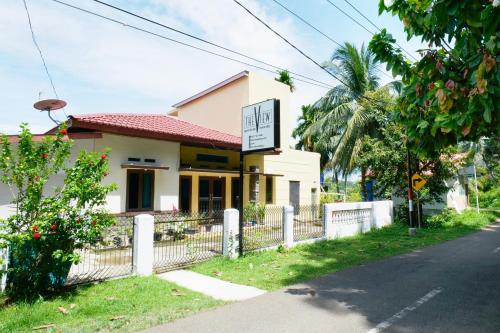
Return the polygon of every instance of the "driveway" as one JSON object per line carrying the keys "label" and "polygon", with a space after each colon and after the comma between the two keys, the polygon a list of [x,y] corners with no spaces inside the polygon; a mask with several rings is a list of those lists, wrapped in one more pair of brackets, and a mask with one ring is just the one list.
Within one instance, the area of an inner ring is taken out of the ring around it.
{"label": "driveway", "polygon": [[462,238],[403,255],[327,275],[321,278],[263,295],[244,302],[231,304],[170,323],[150,329],[146,332],[215,332],[219,333],[240,332],[403,332],[500,332],[500,225],[495,225],[484,230]]}

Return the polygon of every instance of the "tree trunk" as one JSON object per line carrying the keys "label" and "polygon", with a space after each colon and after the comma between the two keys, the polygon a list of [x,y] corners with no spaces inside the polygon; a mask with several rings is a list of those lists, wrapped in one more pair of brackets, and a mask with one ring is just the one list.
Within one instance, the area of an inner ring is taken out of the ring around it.
{"label": "tree trunk", "polygon": [[365,201],[367,198],[365,186],[366,178],[365,176],[366,172],[365,168],[362,168],[361,171],[361,196],[362,201]]}
{"label": "tree trunk", "polygon": [[340,188],[339,184],[338,171],[334,171],[333,174],[336,188],[336,192],[339,193],[340,193]]}

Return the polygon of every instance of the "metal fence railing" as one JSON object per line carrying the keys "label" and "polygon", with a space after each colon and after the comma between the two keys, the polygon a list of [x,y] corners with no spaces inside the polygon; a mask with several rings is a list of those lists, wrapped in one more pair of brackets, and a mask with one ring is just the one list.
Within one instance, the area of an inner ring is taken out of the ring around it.
{"label": "metal fence railing", "polygon": [[250,214],[244,214],[243,243],[243,247],[244,251],[250,251],[282,244],[284,240],[283,229],[283,207],[267,205]]}
{"label": "metal fence railing", "polygon": [[323,205],[302,205],[294,207],[294,213],[293,236],[294,241],[299,241],[323,237],[325,233],[324,227],[323,216]]}
{"label": "metal fence railing", "polygon": [[224,210],[211,212],[189,213],[172,212],[159,214],[154,215],[155,222],[154,227],[154,256],[153,267],[156,272],[166,271],[187,266],[194,263],[208,259],[214,256],[222,254],[223,228]]}
{"label": "metal fence railing", "polygon": [[110,278],[128,275],[132,273],[133,230],[134,226],[133,216],[119,215],[115,217],[116,223],[103,232],[95,245],[86,247],[75,251],[80,257],[78,264],[72,264],[66,283],[68,285],[102,280]]}

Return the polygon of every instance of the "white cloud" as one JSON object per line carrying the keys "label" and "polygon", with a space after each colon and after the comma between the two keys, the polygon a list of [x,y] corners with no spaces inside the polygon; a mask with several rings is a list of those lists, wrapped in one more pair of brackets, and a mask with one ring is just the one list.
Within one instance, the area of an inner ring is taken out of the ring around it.
{"label": "white cloud", "polygon": [[[28,1],[36,34],[45,55],[60,95],[69,101],[68,113],[89,113],[110,111],[135,112],[165,112],[170,109],[170,105],[244,69],[253,69],[192,50],[88,15],[47,1]],[[232,2],[227,0],[197,1],[151,0],[142,10],[143,14],[183,30],[187,30],[228,47],[299,72],[319,75],[322,80],[329,80],[288,46]],[[37,54],[32,43],[22,2],[14,0],[2,1],[0,13],[0,89],[1,96],[10,113],[1,112],[0,131],[13,131],[19,122],[28,120],[32,123],[50,127],[50,122],[38,115],[33,118],[33,110],[29,109],[40,90],[46,98],[52,95]],[[306,47],[313,42],[302,38],[290,19],[278,19],[255,1],[244,1],[245,5],[286,36],[292,36],[295,42]],[[93,3],[67,0],[71,3],[154,31],[207,49],[206,45],[129,17]],[[297,90],[292,97],[292,114],[296,115],[301,104],[312,102],[322,94],[324,90],[297,82]],[[117,5],[130,8],[126,1],[114,1]],[[22,70],[13,67],[21,66]]]}

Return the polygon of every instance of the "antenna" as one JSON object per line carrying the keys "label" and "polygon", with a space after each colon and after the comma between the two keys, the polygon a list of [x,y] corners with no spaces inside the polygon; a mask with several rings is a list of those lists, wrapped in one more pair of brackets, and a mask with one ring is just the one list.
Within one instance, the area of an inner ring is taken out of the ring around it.
{"label": "antenna", "polygon": [[57,99],[49,99],[47,100],[43,100],[39,101],[34,104],[34,108],[38,110],[47,112],[49,117],[56,125],[60,125],[61,122],[57,120],[52,117],[51,112],[57,110],[64,108],[67,104],[65,101]]}

